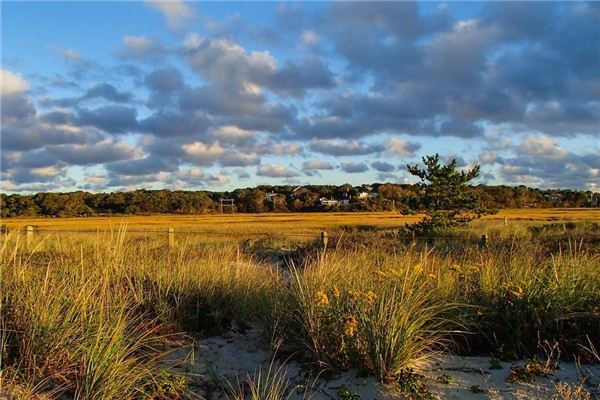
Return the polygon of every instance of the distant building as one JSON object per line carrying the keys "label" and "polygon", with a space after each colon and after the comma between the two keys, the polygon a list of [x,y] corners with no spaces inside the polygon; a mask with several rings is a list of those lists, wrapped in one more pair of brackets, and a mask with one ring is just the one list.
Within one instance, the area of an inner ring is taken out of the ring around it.
{"label": "distant building", "polygon": [[360,200],[364,200],[376,198],[378,195],[378,193],[372,193],[363,191],[358,193],[357,198]]}
{"label": "distant building", "polygon": [[340,202],[339,201],[332,198],[330,199],[328,199],[324,197],[323,197],[319,199],[320,205],[325,206],[335,206],[340,204]]}
{"label": "distant building", "polygon": [[552,194],[546,194],[545,197],[551,200],[556,201],[561,201],[562,199],[562,194],[558,193],[554,193]]}

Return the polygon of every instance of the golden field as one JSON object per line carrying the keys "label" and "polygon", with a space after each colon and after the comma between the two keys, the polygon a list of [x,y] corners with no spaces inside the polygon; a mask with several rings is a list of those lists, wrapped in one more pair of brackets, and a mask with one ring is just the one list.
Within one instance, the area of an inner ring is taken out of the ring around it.
{"label": "golden field", "polygon": [[[165,230],[170,227],[180,230],[215,232],[242,233],[246,232],[290,234],[316,234],[322,230],[335,230],[336,228],[356,226],[380,228],[392,228],[415,222],[421,219],[422,215],[405,215],[387,212],[332,212],[328,213],[291,213],[235,214],[177,215],[122,216],[106,217],[52,218],[4,218],[1,223],[11,229],[31,225],[40,229],[61,230],[117,229],[121,224],[126,224],[128,230]],[[483,217],[484,225],[502,225],[505,217],[510,221],[517,221],[521,224],[533,223],[583,221],[591,222],[600,220],[600,209],[579,208],[575,209],[509,209],[501,210],[496,214]],[[476,226],[483,222],[475,222]]]}

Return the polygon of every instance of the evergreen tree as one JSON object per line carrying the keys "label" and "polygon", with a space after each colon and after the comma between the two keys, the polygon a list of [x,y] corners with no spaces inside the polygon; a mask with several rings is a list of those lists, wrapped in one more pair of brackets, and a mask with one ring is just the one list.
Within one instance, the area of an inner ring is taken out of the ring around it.
{"label": "evergreen tree", "polygon": [[433,233],[442,231],[466,224],[468,221],[490,212],[482,206],[478,192],[467,186],[469,182],[480,175],[480,165],[475,165],[472,169],[458,172],[454,158],[448,165],[441,164],[439,154],[434,155],[423,157],[425,169],[421,169],[418,165],[407,165],[408,172],[420,178],[420,182],[416,184],[421,188],[420,199],[421,206],[426,215],[423,221],[411,225],[411,228],[420,233]]}

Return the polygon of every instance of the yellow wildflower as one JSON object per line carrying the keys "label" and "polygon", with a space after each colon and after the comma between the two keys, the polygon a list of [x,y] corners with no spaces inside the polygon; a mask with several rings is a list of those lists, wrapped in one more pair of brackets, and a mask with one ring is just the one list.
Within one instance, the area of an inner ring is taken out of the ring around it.
{"label": "yellow wildflower", "polygon": [[334,298],[339,299],[340,295],[340,293],[339,289],[335,286],[333,286],[332,289],[332,293]]}
{"label": "yellow wildflower", "polygon": [[314,296],[314,300],[317,307],[325,307],[329,305],[329,301],[328,297],[326,293],[322,291],[317,291]]}
{"label": "yellow wildflower", "polygon": [[377,296],[376,295],[373,291],[369,290],[365,295],[366,299],[369,304],[373,304]]}
{"label": "yellow wildflower", "polygon": [[353,337],[357,332],[358,328],[358,321],[352,316],[350,316],[346,318],[344,328],[344,334],[349,337]]}
{"label": "yellow wildflower", "polygon": [[515,286],[515,287],[510,289],[508,295],[506,296],[510,299],[508,300],[522,299],[525,295],[525,293],[523,289],[519,286]]}
{"label": "yellow wildflower", "polygon": [[349,296],[351,300],[355,300],[359,297],[360,293],[356,291],[352,290],[351,289],[348,293]]}
{"label": "yellow wildflower", "polygon": [[381,278],[388,278],[389,276],[389,274],[385,271],[379,270],[375,272],[378,277]]}

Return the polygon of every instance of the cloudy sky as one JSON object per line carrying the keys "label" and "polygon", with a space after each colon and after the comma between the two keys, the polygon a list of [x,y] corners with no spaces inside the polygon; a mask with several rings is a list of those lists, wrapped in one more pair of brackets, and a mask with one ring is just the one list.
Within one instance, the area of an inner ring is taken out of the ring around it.
{"label": "cloudy sky", "polygon": [[226,190],[263,184],[327,184],[411,181],[404,166],[434,152],[456,159],[461,167],[481,163],[483,183],[600,190],[600,3],[268,3],[142,2],[55,3],[51,2],[2,2],[2,122],[0,190],[10,192],[90,190],[97,191],[149,188]]}

